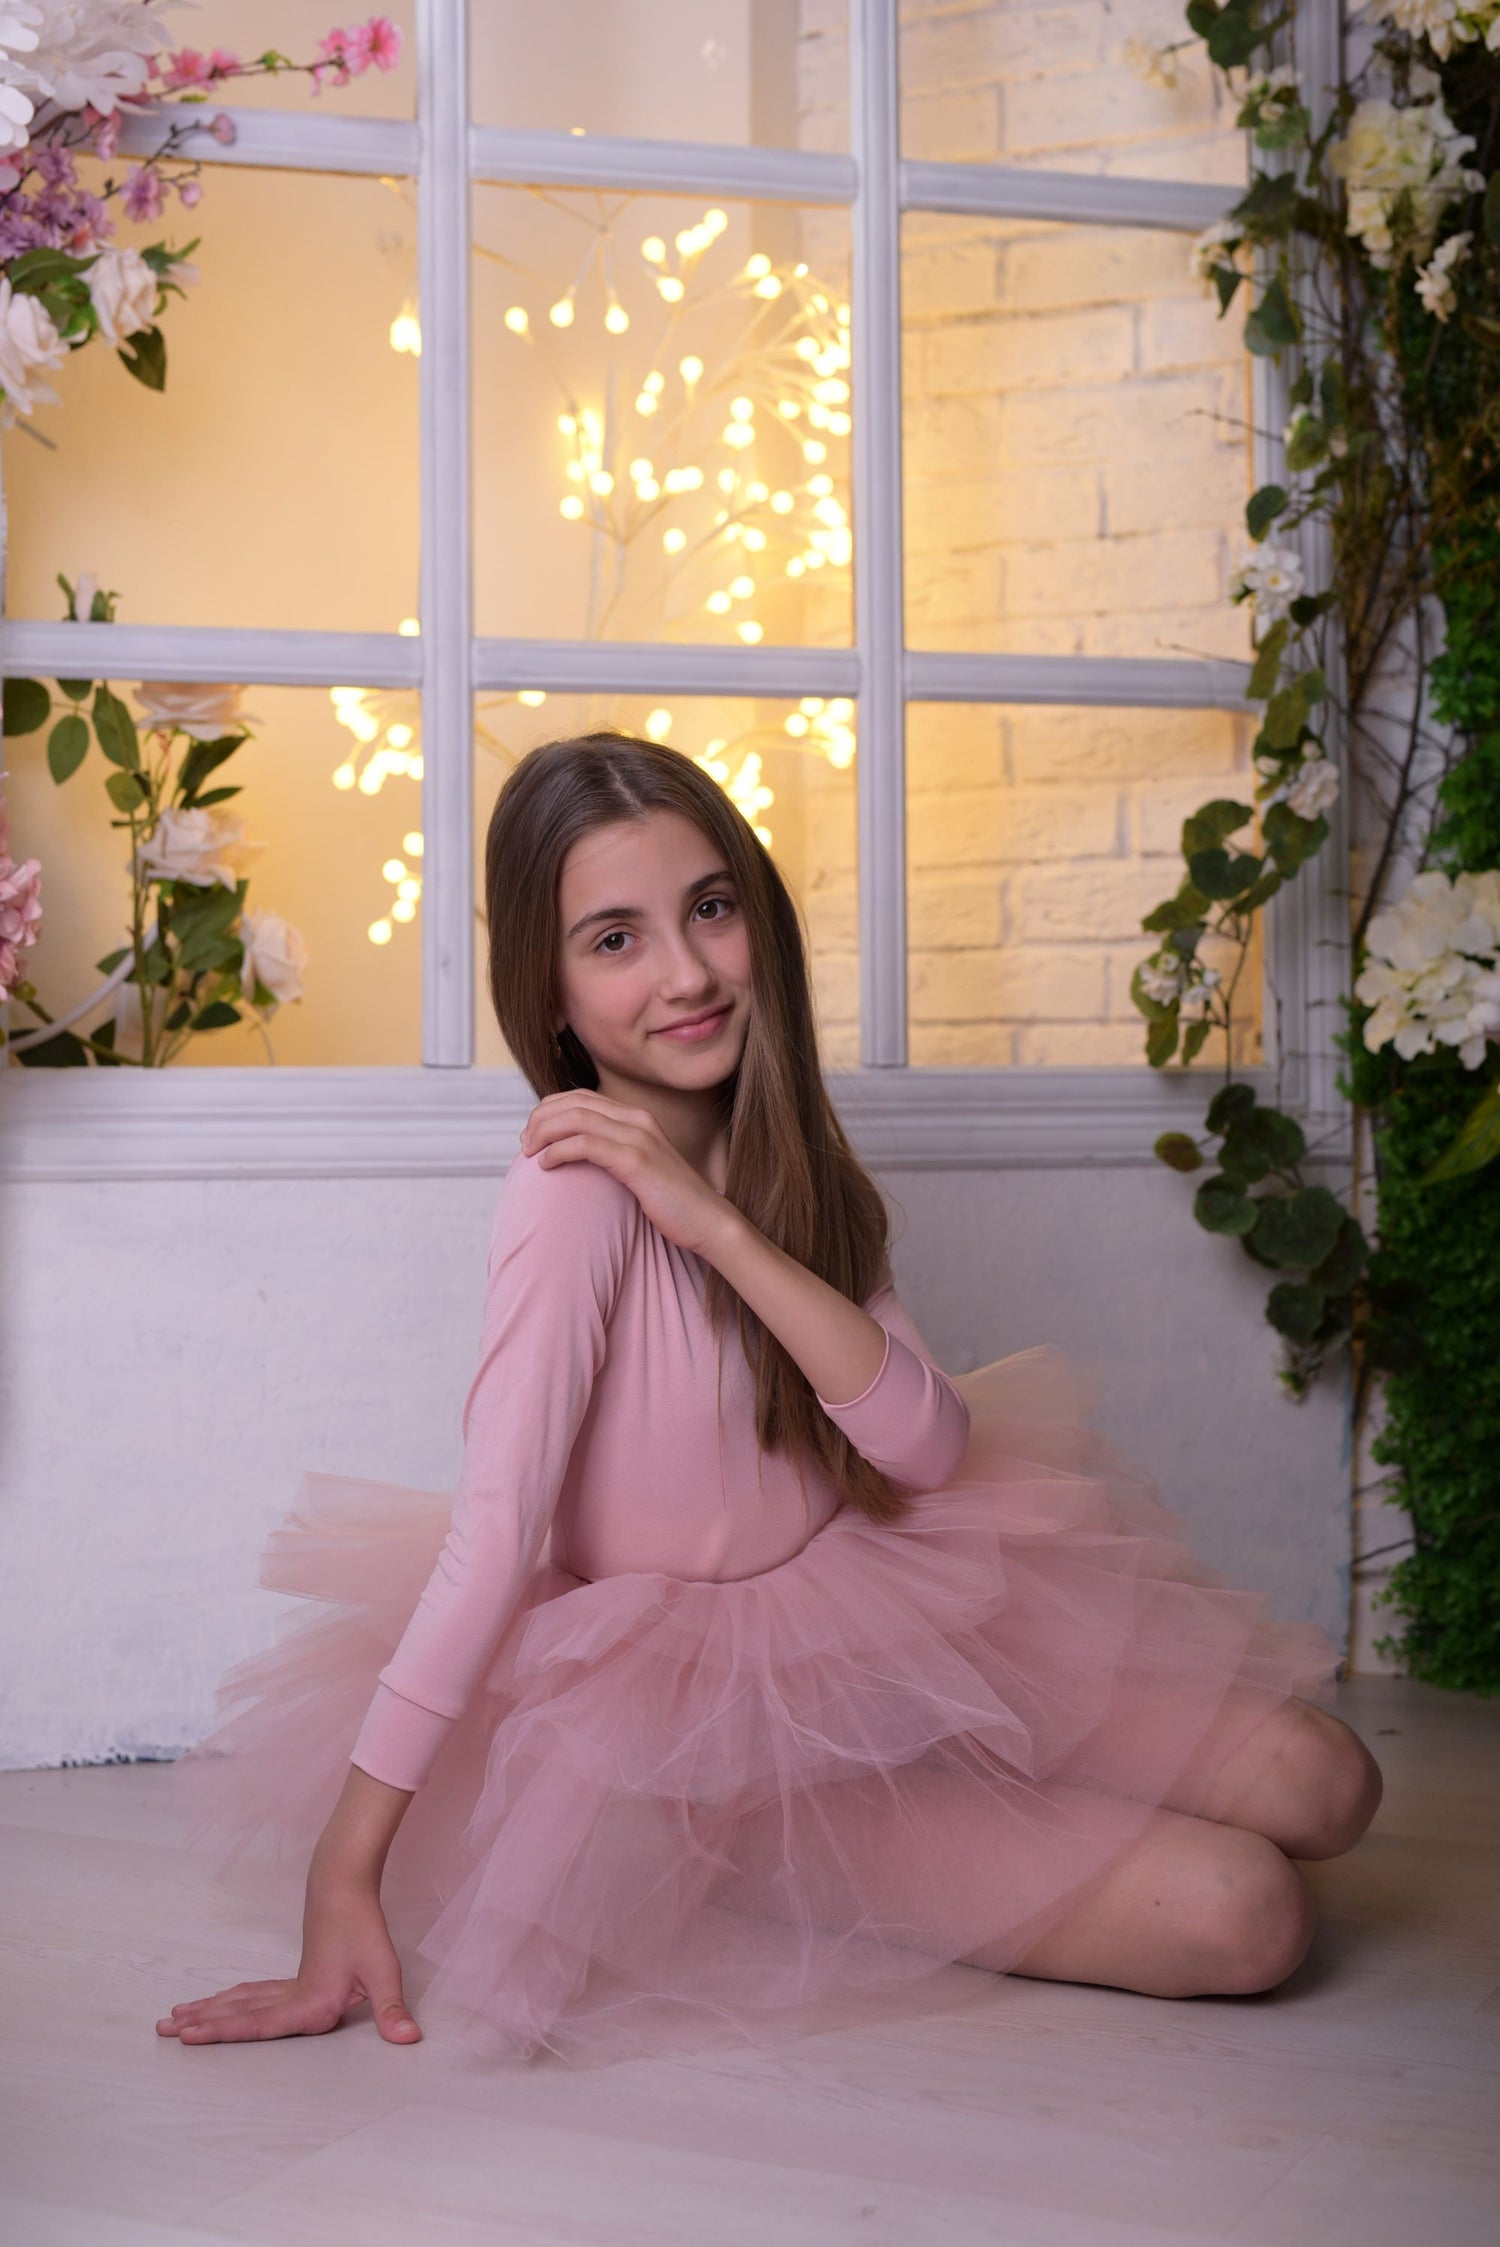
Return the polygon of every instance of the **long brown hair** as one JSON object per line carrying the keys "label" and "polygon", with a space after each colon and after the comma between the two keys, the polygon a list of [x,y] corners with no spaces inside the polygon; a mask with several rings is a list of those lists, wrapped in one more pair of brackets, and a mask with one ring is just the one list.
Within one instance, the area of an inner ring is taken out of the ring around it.
{"label": "long brown hair", "polygon": [[[734,878],[749,938],[753,999],[741,1062],[719,1091],[728,1145],[727,1197],[763,1235],[855,1303],[890,1281],[887,1208],[878,1185],[855,1155],[825,1089],[820,1065],[805,945],[797,908],[769,853],[731,800],[693,759],[658,742],[604,729],[540,746],[526,755],[503,784],[488,826],[485,867],[489,988],[496,1019],[510,1052],[538,1095],[598,1086],[597,1071],[570,1027],[555,1045],[550,1018],[557,1003],[560,871],[575,840],[604,824],[666,808],[688,817],[717,848]],[[757,1431],[762,1448],[816,1461],[848,1500],[877,1522],[899,1519],[911,1504],[825,1414],[801,1368],[716,1269],[710,1266],[705,1299],[709,1316],[721,1334],[734,1306],[742,1348],[755,1374]]]}

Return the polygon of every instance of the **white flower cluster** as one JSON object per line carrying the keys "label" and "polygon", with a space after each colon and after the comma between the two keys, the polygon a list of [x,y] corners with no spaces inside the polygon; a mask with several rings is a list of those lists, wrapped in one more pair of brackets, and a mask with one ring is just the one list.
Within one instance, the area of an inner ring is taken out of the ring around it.
{"label": "white flower cluster", "polygon": [[1377,20],[1386,20],[1415,37],[1425,37],[1438,57],[1446,60],[1454,47],[1482,39],[1491,50],[1500,48],[1500,0],[1471,0],[1467,6],[1459,0],[1377,0],[1372,12]]}
{"label": "white flower cluster", "polygon": [[1456,308],[1456,295],[1452,279],[1453,270],[1468,257],[1473,236],[1469,230],[1451,235],[1436,251],[1428,262],[1417,271],[1416,291],[1425,309],[1440,322],[1446,322]]}
{"label": "white flower cluster", "polygon": [[1204,1019],[1209,1013],[1212,994],[1222,981],[1220,971],[1196,962],[1186,960],[1174,950],[1164,949],[1149,956],[1140,966],[1140,987],[1147,997],[1164,1006],[1176,1005],[1180,1022],[1191,1023]]}
{"label": "white flower cluster", "polygon": [[1189,271],[1207,293],[1213,294],[1215,290],[1214,274],[1220,270],[1248,270],[1248,254],[1241,226],[1233,220],[1223,219],[1212,224],[1194,239],[1189,256]]}
{"label": "white flower cluster", "polygon": [[[1315,820],[1337,800],[1341,784],[1337,766],[1317,744],[1311,744],[1298,761],[1264,800],[1267,805],[1284,801],[1295,815],[1309,821]],[[1257,757],[1257,768],[1267,780],[1284,771],[1282,760],[1274,757]]]}
{"label": "white flower cluster", "polygon": [[1256,620],[1269,625],[1285,617],[1306,586],[1302,560],[1293,548],[1268,545],[1245,547],[1228,590],[1228,598],[1236,603],[1250,601]]}
{"label": "white flower cluster", "polygon": [[1365,1046],[1372,1052],[1391,1042],[1404,1060],[1447,1046],[1457,1047],[1465,1068],[1479,1068],[1489,1039],[1500,1039],[1500,869],[1452,877],[1434,869],[1417,875],[1398,905],[1372,918],[1366,935],[1370,959],[1353,986],[1356,998],[1374,1008],[1363,1030]]}
{"label": "white flower cluster", "polygon": [[[1485,189],[1485,175],[1460,162],[1476,145],[1472,135],[1457,133],[1442,104],[1437,73],[1418,68],[1409,75],[1416,101],[1399,108],[1386,98],[1365,99],[1356,106],[1345,135],[1329,152],[1328,167],[1345,181],[1348,203],[1347,232],[1362,243],[1376,268],[1389,268],[1396,257],[1411,254],[1421,261],[1428,257],[1445,209],[1460,195]],[[1402,228],[1399,243],[1395,230],[1398,219]]]}
{"label": "white flower cluster", "polygon": [[146,89],[150,59],[162,44],[162,20],[144,0],[0,0],[0,153],[26,149],[39,108],[49,115],[91,107],[104,116],[114,112],[122,99],[136,98]]}

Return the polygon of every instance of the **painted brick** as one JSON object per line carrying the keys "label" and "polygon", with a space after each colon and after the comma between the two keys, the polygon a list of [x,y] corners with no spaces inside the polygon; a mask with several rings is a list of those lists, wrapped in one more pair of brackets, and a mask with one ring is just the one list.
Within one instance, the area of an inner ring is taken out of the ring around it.
{"label": "painted brick", "polygon": [[1207,524],[1225,528],[1238,524],[1252,485],[1244,447],[1229,447],[1184,463],[1169,449],[1152,454],[1148,438],[1140,448],[1146,457],[1105,464],[1102,469],[1106,527],[1112,535]]}
{"label": "painted brick", "polygon": [[930,881],[916,874],[908,882],[907,906],[909,943],[916,954],[952,947],[997,947],[1004,939],[1002,888],[998,878]]}
{"label": "painted brick", "polygon": [[1104,1024],[1073,1025],[1041,1022],[1022,1026],[1016,1035],[1016,1060],[1020,1065],[1064,1067],[1123,1066],[1138,1063],[1143,1069],[1149,1066],[1145,1058],[1143,1029],[1139,1036],[1126,1025]]}
{"label": "painted brick", "polygon": [[[903,320],[909,324],[940,316],[967,315],[993,312],[997,294],[997,262],[994,244],[988,241],[947,240],[913,250],[903,234],[903,257],[900,277]],[[908,346],[921,341],[908,324],[904,341]],[[920,348],[912,356],[920,364]]]}
{"label": "painted brick", "polygon": [[936,630],[947,625],[1000,618],[1003,608],[1003,581],[999,556],[993,552],[912,557],[906,576],[906,609],[908,629],[920,639],[924,630]]}
{"label": "painted brick", "polygon": [[1012,1028],[991,1023],[968,1024],[926,1023],[911,1021],[909,1028],[908,1051],[912,1067],[1004,1067],[1014,1062],[1017,1033]]}
{"label": "painted brick", "polygon": [[1023,789],[910,789],[908,799],[908,859],[914,869],[1057,858],[1106,856],[1118,850],[1120,839],[1116,798],[1111,790],[1054,786]]}
{"label": "painted brick", "polygon": [[1213,90],[1204,72],[1183,68],[1178,87],[1170,89],[1144,84],[1117,61],[1098,71],[1047,72],[1016,81],[1005,89],[1005,156],[1016,160],[1043,150],[1092,150],[1124,141],[1169,141],[1183,131],[1201,130],[1215,121]]}
{"label": "painted brick", "polygon": [[908,482],[906,501],[907,553],[923,553],[946,548],[958,551],[1013,542],[1042,524],[1058,539],[1080,541],[1096,537],[1101,523],[1098,471],[1089,469],[996,476],[978,473],[959,479]]}
{"label": "painted brick", "polygon": [[908,1003],[914,1015],[957,1022],[1042,1016],[1066,1020],[1092,1020],[1102,1012],[1104,995],[1103,962],[1090,952],[987,948],[912,953]]}
{"label": "painted brick", "polygon": [[1168,780],[1179,775],[1201,776],[1205,782],[1231,771],[1244,756],[1247,736],[1244,720],[1223,711],[1129,710],[1034,706],[1007,713],[1010,764],[1018,781],[1064,779],[1093,775],[1103,779]]}
{"label": "painted brick", "polygon": [[1030,869],[1012,878],[1013,927],[1021,941],[1120,939],[1136,934],[1141,918],[1159,902],[1162,894],[1160,867],[1125,861]]}
{"label": "painted brick", "polygon": [[978,398],[935,400],[909,396],[904,416],[904,463],[908,478],[971,472],[985,463],[999,460],[1002,449],[1002,407],[996,398]]}
{"label": "painted brick", "polygon": [[[1010,311],[1040,310],[1102,302],[1149,302],[1163,294],[1176,299],[1183,291],[1189,241],[1182,233],[1157,229],[1075,226],[1030,222],[999,222],[1001,261],[1001,300]],[[1224,359],[1234,358],[1237,346],[1232,335],[1226,331]]]}
{"label": "painted brick", "polygon": [[[1206,790],[1202,780],[1168,779],[1160,775],[1133,791],[1132,824],[1134,848],[1142,854],[1179,852],[1182,823],[1213,796],[1253,803],[1252,774],[1225,772],[1218,783]],[[1253,848],[1253,828],[1247,828],[1235,841],[1235,848]]]}
{"label": "painted brick", "polygon": [[1237,359],[1245,298],[1237,299],[1221,322],[1216,302],[1195,289],[1190,293],[1146,303],[1142,312],[1142,366],[1152,372],[1220,364]]}
{"label": "painted brick", "polygon": [[934,395],[1006,392],[1044,384],[1051,391],[1062,385],[1113,382],[1132,372],[1134,361],[1134,318],[1129,308],[1104,306],[1079,311],[1026,316],[1004,315],[988,320],[964,322],[925,336],[922,373],[927,390]]}
{"label": "painted brick", "polygon": [[902,102],[901,121],[906,156],[938,161],[993,161],[999,156],[1001,143],[999,103],[992,89],[971,86],[966,89],[910,98]]}
{"label": "painted brick", "polygon": [[950,787],[996,787],[1007,778],[1004,715],[995,706],[959,704],[913,704],[908,707],[906,722],[906,750],[908,781],[913,788],[940,784]]}
{"label": "painted brick", "polygon": [[1045,547],[1012,545],[1006,552],[1006,592],[1008,613],[1016,617],[1063,612],[1147,612],[1154,617],[1161,603],[1186,604],[1203,595],[1216,600],[1223,585],[1221,539],[1216,531],[1189,530],[1144,537],[1069,542]]}
{"label": "painted brick", "polygon": [[1098,61],[1101,50],[1101,25],[1097,6],[1029,6],[1009,0],[1003,6],[950,14],[902,8],[900,75],[904,93],[918,94],[951,85],[998,81],[1039,65],[1055,71]]}
{"label": "painted brick", "polygon": [[1247,628],[1242,612],[1214,596],[1222,578],[1204,583],[1205,606],[1178,610],[1152,609],[1134,616],[1088,616],[1083,619],[1082,651],[1092,655],[1167,656],[1175,659],[1248,661],[1250,652]]}
{"label": "painted brick", "polygon": [[1220,431],[1225,404],[1225,387],[1221,376],[1200,372],[1154,379],[1137,378],[1107,386],[1014,393],[1003,402],[1004,457],[1036,466],[1044,462],[1106,461],[1138,457],[1144,437],[1152,446],[1190,460],[1207,456],[1229,441]]}

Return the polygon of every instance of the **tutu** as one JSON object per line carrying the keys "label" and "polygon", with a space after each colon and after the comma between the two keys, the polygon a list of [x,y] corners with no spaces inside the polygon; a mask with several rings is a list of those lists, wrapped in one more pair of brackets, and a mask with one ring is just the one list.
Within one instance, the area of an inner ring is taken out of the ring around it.
{"label": "tutu", "polygon": [[[584,1581],[547,1560],[534,1571],[483,1682],[409,1806],[386,1861],[382,1897],[418,2017],[492,2054],[594,2065],[632,2056],[724,2044],[752,2045],[966,2002],[986,1992],[1142,1833],[1159,1805],[1194,1813],[1220,1758],[1290,1695],[1331,1705],[1340,1659],[1320,1628],[1271,1619],[1264,1599],[1207,1570],[1152,1484],[1091,1427],[1078,1368],[1052,1347],[1023,1351],[956,1378],[972,1420],[961,1471],[887,1526],[846,1505],[793,1557],[760,1575],[720,1583],[642,1571]],[[218,1727],[177,1764],[186,1846],[211,1858],[218,1878],[280,1911],[299,1903],[309,1854],[341,1791],[361,1719],[444,1541],[451,1495],[312,1472],[299,1509],[269,1536],[260,1581],[325,1609],[231,1671],[219,1689]]]}

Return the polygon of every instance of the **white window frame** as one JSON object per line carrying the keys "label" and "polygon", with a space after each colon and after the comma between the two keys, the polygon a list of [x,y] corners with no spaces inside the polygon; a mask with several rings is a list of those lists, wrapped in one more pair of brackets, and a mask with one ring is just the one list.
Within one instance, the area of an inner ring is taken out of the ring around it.
{"label": "white window frame", "polygon": [[[422,1067],[128,1071],[0,1071],[0,1172],[36,1178],[475,1174],[502,1170],[535,1095],[518,1071],[474,1068],[472,695],[485,689],[857,698],[861,1064],[827,1071],[828,1086],[864,1158],[880,1169],[1150,1165],[1156,1132],[1199,1122],[1206,1072],[1027,1066],[952,1069],[908,1066],[904,723],[906,701],[1243,709],[1248,666],[1237,662],[926,652],[904,646],[900,352],[900,219],[906,210],[1197,231],[1221,215],[1237,191],[1193,184],[900,158],[897,0],[850,0],[851,154],[842,155],[470,126],[465,0],[417,0],[418,112],[415,121],[239,109],[231,148],[199,134],[190,152],[210,163],[415,178],[419,221],[421,635],[0,621],[0,670],[38,677],[86,668],[116,677],[417,688],[422,692],[424,870]],[[471,179],[740,197],[847,207],[852,226],[854,646],[842,649],[474,638],[472,627],[469,260]],[[1267,1062],[1240,1074],[1271,1096],[1278,1017],[1287,1050],[1280,1091],[1339,1152],[1346,1112],[1335,1091],[1331,1012],[1347,979],[1347,915],[1337,874],[1345,840],[1340,831],[1268,908],[1268,956],[1280,1006],[1266,1009]],[[1339,0],[1302,0],[1298,22],[1311,85],[1335,77]],[[1275,474],[1286,383],[1257,361],[1258,479]],[[143,154],[160,135],[149,116],[126,123],[121,149]]]}

